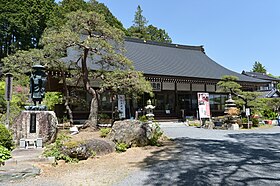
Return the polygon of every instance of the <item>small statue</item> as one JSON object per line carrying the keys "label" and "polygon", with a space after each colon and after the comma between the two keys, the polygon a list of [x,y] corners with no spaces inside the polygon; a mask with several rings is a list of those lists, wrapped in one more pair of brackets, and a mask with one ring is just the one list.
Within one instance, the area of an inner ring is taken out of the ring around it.
{"label": "small statue", "polygon": [[33,69],[31,74],[30,81],[30,92],[32,100],[33,101],[35,106],[36,106],[37,102],[40,104],[45,96],[45,89],[47,80],[47,76],[45,72],[45,67],[41,65],[35,65],[31,68]]}

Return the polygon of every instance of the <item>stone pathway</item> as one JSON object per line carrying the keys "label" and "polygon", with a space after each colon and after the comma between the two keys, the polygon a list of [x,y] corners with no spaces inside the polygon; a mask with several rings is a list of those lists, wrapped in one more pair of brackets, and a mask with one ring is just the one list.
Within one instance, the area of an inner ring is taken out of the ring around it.
{"label": "stone pathway", "polygon": [[42,155],[43,149],[15,149],[12,153],[12,158],[6,161],[4,166],[0,166],[0,184],[6,182],[12,182],[12,181],[28,177],[35,176],[40,174],[40,169],[34,165],[37,163],[53,163],[55,159],[47,158],[43,157]]}

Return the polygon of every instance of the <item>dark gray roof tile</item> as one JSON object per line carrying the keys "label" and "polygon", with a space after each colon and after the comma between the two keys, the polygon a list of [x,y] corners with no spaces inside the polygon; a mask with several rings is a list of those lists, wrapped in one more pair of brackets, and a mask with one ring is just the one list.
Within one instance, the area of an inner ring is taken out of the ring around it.
{"label": "dark gray roof tile", "polygon": [[136,70],[141,71],[145,74],[158,75],[189,77],[203,78],[220,80],[222,76],[227,75],[237,76],[239,79],[239,81],[252,82],[267,82],[267,81],[254,78],[237,73],[230,70],[220,65],[211,59],[205,54],[202,46],[188,46],[172,44],[164,44],[153,42],[134,39],[126,39],[125,43],[125,47],[127,51],[126,55],[129,59],[133,61]]}

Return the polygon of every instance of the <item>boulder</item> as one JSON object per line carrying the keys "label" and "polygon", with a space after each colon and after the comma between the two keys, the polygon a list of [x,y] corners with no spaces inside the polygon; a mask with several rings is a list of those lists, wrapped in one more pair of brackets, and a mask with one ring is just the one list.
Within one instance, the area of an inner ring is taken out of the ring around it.
{"label": "boulder", "polygon": [[71,142],[64,144],[66,145],[62,147],[62,153],[72,158],[76,158],[79,160],[85,160],[94,155],[104,155],[115,151],[115,144],[109,141],[102,140],[96,139],[90,139],[92,140],[88,140],[80,142]]}
{"label": "boulder", "polygon": [[137,120],[124,120],[122,121],[118,121],[114,122],[112,129],[108,136],[110,140],[111,140],[115,143],[124,143],[129,146],[139,146],[139,147],[148,145],[149,143],[149,139],[151,135],[151,127],[147,124],[149,123],[144,123]]}

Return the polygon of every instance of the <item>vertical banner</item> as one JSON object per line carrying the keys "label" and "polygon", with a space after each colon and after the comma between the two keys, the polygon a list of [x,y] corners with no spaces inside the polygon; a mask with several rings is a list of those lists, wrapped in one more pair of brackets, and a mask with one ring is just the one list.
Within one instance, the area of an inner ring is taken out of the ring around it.
{"label": "vertical banner", "polygon": [[198,97],[198,103],[199,115],[200,119],[205,118],[210,118],[210,110],[209,97],[209,93],[197,93]]}
{"label": "vertical banner", "polygon": [[125,103],[126,105],[125,100],[125,95],[118,95],[118,111],[120,112],[119,115],[120,120],[121,119],[125,118],[126,115],[125,110]]}

